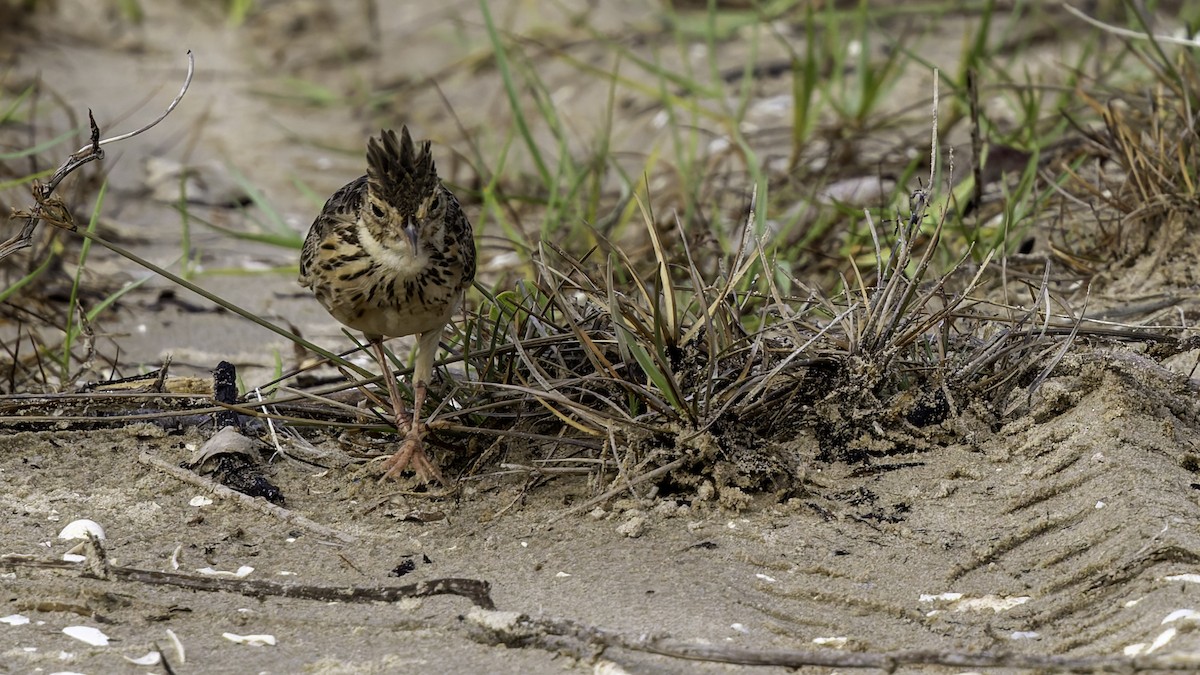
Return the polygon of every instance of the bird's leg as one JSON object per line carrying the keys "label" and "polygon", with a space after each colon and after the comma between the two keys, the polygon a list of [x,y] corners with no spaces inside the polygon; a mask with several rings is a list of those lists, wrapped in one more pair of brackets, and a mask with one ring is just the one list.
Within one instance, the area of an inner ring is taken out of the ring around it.
{"label": "bird's leg", "polygon": [[413,377],[413,389],[414,395],[412,424],[408,429],[400,448],[385,464],[385,472],[381,480],[397,475],[410,465],[425,483],[436,480],[446,486],[450,486],[438,468],[425,454],[423,438],[427,432],[427,427],[421,417],[421,412],[427,393],[427,382],[432,372],[432,364],[441,330],[422,333],[419,339]]}
{"label": "bird's leg", "polygon": [[398,431],[403,434],[408,432],[412,426],[403,404],[403,399],[400,394],[396,376],[391,368],[382,344],[382,338],[369,340],[382,372],[382,376],[385,380],[394,415],[393,421]]}

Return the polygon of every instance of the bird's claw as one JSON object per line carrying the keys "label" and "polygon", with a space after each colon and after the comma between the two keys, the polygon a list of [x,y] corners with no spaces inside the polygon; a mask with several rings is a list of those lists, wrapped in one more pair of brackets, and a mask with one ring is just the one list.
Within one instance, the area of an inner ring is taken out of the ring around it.
{"label": "bird's claw", "polygon": [[380,480],[381,482],[390,478],[398,477],[405,469],[412,468],[423,483],[431,483],[435,480],[445,486],[449,485],[437,467],[428,457],[424,450],[423,436],[428,432],[425,424],[419,422],[414,426],[405,432],[405,436],[398,451],[384,462],[384,473]]}

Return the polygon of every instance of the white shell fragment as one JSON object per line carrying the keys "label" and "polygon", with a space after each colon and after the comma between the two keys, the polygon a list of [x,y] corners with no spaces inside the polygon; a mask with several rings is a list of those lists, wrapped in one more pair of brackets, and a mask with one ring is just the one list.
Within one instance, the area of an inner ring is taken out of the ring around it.
{"label": "white shell fragment", "polygon": [[76,539],[88,539],[90,535],[95,535],[99,540],[104,540],[106,536],[103,528],[97,522],[87,519],[78,519],[69,523],[62,529],[58,535],[59,539],[69,540]]}
{"label": "white shell fragment", "polygon": [[157,651],[152,651],[143,656],[134,658],[127,656],[122,657],[127,661],[136,665],[145,666],[153,666],[159,664],[162,658],[161,653]]}
{"label": "white shell fragment", "polygon": [[69,636],[92,646],[107,646],[109,641],[108,636],[98,629],[88,626],[67,626],[62,629],[63,633]]}
{"label": "white shell fragment", "polygon": [[211,505],[214,501],[210,498],[202,495],[199,495],[192,498],[189,502],[189,506],[196,507],[202,507]]}
{"label": "white shell fragment", "polygon": [[1180,574],[1161,577],[1164,581],[1178,581],[1188,583],[1200,583],[1200,574],[1188,573]]}
{"label": "white shell fragment", "polygon": [[1145,651],[1146,654],[1156,651],[1171,641],[1177,634],[1177,629],[1172,627],[1165,630],[1159,634]]}
{"label": "white shell fragment", "polygon": [[221,635],[226,639],[236,643],[252,646],[276,646],[276,640],[274,636],[269,634],[241,635],[226,632]]}
{"label": "white shell fragment", "polygon": [[221,577],[244,578],[253,572],[254,568],[250,566],[241,566],[234,572],[229,571],[217,570],[211,567],[197,569],[196,572],[204,575]]}
{"label": "white shell fragment", "polygon": [[30,623],[30,619],[24,615],[16,614],[12,614],[4,617],[0,617],[0,624],[6,624],[14,626],[23,625]]}
{"label": "white shell fragment", "polygon": [[[1122,650],[1126,656],[1138,656],[1150,654],[1162,648],[1174,639],[1179,633],[1179,629],[1172,627],[1168,627],[1156,636],[1151,643],[1136,643],[1128,645]],[[1163,625],[1176,622],[1193,623],[1200,622],[1200,613],[1191,609],[1178,609],[1169,613],[1162,621]],[[1192,630],[1192,626],[1184,626],[1184,630]]]}
{"label": "white shell fragment", "polygon": [[1200,622],[1200,613],[1192,609],[1178,609],[1173,611],[1164,618],[1161,623],[1164,624],[1182,620],[1192,622]]}
{"label": "white shell fragment", "polygon": [[182,664],[186,663],[186,654],[184,646],[176,634],[170,629],[166,629],[166,633],[172,644],[175,650],[177,663]]}

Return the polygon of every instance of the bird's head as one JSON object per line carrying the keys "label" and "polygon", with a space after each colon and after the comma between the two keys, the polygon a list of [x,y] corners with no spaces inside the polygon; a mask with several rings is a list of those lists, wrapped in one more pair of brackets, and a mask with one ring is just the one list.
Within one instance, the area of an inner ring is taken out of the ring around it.
{"label": "bird's head", "polygon": [[383,130],[379,137],[370,139],[367,152],[368,167],[367,171],[368,187],[363,217],[372,221],[374,231],[382,233],[394,246],[406,241],[414,256],[423,251],[439,250],[444,240],[446,217],[451,197],[440,181],[430,151],[430,141],[425,141],[416,147],[406,127],[402,127],[399,138],[393,130]]}

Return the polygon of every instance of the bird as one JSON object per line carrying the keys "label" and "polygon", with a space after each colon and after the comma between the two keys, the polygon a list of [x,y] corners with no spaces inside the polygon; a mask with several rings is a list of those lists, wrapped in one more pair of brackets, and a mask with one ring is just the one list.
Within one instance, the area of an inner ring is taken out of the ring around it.
{"label": "bird", "polygon": [[[329,198],[311,226],[301,251],[298,282],[312,291],[321,305],[339,322],[363,333],[386,381],[397,431],[404,436],[398,450],[385,461],[382,481],[411,468],[424,483],[436,481],[449,485],[423,448],[428,426],[420,419],[440,338],[476,273],[476,252],[472,227],[454,194],[440,181],[431,152],[431,141],[415,144],[405,124],[399,134],[387,129],[367,141],[366,174],[344,185]],[[414,369],[412,374],[413,410],[411,420],[405,412],[396,375],[389,365],[383,346],[385,338],[417,335]]]}

